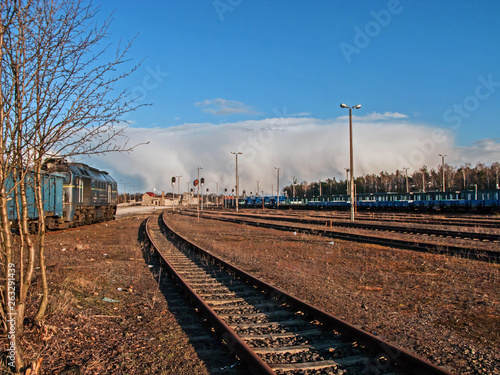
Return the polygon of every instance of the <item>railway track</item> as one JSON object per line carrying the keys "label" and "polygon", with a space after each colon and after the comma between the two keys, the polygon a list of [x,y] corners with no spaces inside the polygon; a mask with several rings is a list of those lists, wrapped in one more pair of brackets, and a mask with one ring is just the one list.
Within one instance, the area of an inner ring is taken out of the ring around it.
{"label": "railway track", "polygon": [[499,228],[500,228],[500,221],[493,219],[458,218],[445,218],[423,217],[404,216],[400,217],[392,215],[388,215],[380,217],[379,214],[368,215],[368,214],[361,215],[357,214],[359,219],[367,221],[388,221],[406,223],[453,226],[470,227]]}
{"label": "railway track", "polygon": [[424,235],[466,239],[482,241],[500,242],[500,234],[486,233],[480,233],[468,231],[461,231],[430,228],[412,227],[402,225],[388,224],[376,224],[345,221],[334,220],[325,218],[309,218],[271,215],[273,216],[254,214],[233,213],[227,212],[223,215],[232,215],[240,217],[244,217],[255,218],[278,221],[283,221],[316,225],[334,227],[340,227],[364,229],[368,229],[377,231],[381,231],[422,234]]}
{"label": "railway track", "polygon": [[451,374],[410,353],[353,326],[283,292],[214,256],[175,233],[161,220],[164,231],[176,242],[177,248],[162,249],[155,242],[152,232],[161,230],[155,223],[157,216],[151,216],[146,226],[149,240],[160,263],[184,290],[227,345],[246,365],[255,374],[324,374]]}
{"label": "railway track", "polygon": [[[500,251],[480,249],[476,249],[465,246],[444,245],[427,242],[410,241],[396,238],[391,238],[351,233],[346,233],[322,226],[311,227],[307,227],[307,224],[298,224],[290,223],[292,225],[277,223],[276,218],[268,219],[254,219],[250,218],[227,216],[220,214],[207,214],[206,212],[202,216],[205,218],[260,227],[279,230],[290,231],[299,233],[314,234],[337,239],[376,244],[384,246],[412,250],[422,252],[430,252],[440,254],[458,256],[470,259],[499,263],[500,261]],[[180,213],[193,216],[196,214],[186,211]]]}
{"label": "railway track", "polygon": [[[376,212],[369,213],[363,212],[359,212],[355,215],[358,220],[369,221],[385,221],[403,223],[408,223],[449,226],[473,227],[494,228],[500,228],[500,219],[490,218],[466,217],[438,217],[431,215],[421,216],[417,214],[412,215],[408,214],[396,213],[391,214]],[[325,219],[349,220],[349,213],[335,211],[333,215],[324,215],[315,210],[315,217]],[[292,214],[299,216],[303,216],[304,215],[303,211],[292,211]],[[268,213],[268,216],[279,216],[279,214]],[[257,211],[257,209],[247,209],[250,211]]]}

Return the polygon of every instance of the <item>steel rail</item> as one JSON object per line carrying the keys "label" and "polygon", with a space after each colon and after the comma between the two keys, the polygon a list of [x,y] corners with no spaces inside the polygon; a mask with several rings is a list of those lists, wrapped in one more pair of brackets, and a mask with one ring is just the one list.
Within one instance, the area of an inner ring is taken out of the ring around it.
{"label": "steel rail", "polygon": [[[367,221],[386,221],[404,223],[410,224],[411,223],[429,225],[442,225],[468,227],[481,227],[499,229],[500,227],[500,219],[455,217],[443,218],[437,218],[432,216],[426,217],[421,217],[408,214],[393,214],[377,212],[372,212],[373,216],[368,212],[361,211],[357,215],[358,220]],[[305,211],[314,211],[318,213],[323,212],[328,212],[328,210],[320,210],[312,208],[308,210],[303,210],[295,211],[293,206],[277,210],[269,209],[265,211],[268,216],[280,216],[279,212],[283,212],[290,209],[293,215],[299,215]],[[334,217],[325,216],[320,214],[315,218],[328,220],[332,219],[341,220],[347,220],[348,216],[342,217],[341,215]],[[215,208],[207,208],[207,211],[225,213],[229,213],[220,208]],[[248,210],[256,210],[262,212],[261,208],[255,207],[245,207],[243,211]]]}
{"label": "steel rail", "polygon": [[[404,209],[398,210],[386,208],[371,209],[367,208],[358,207],[358,216],[363,215],[368,215],[371,213],[375,213],[387,216],[395,215],[418,220],[429,220],[417,215],[425,215],[425,211],[430,215],[439,215],[445,213],[452,213],[453,210],[446,211],[432,210],[426,209],[428,210],[408,210]],[[347,213],[346,209],[347,206],[342,208],[336,207],[303,206],[302,206],[289,204],[287,205],[280,205],[279,210],[306,211],[310,211],[329,212],[334,211],[338,213]],[[486,220],[486,224],[499,227],[499,222],[493,218],[484,217],[484,219],[478,218],[469,218],[465,217],[461,218],[457,216],[443,219],[432,218],[431,220],[466,220],[471,224],[475,223],[482,225]],[[243,207],[246,208],[252,208],[259,209],[259,205],[255,206]],[[489,214],[493,214],[498,213],[498,211],[489,211]],[[268,206],[270,210],[276,209],[276,207]],[[460,215],[459,211],[455,211],[456,215]],[[465,213],[464,216],[468,216]]]}
{"label": "steel rail", "polygon": [[275,375],[277,374],[249,347],[217,314],[189,285],[162,254],[159,247],[155,242],[149,232],[148,228],[149,220],[155,216],[150,216],[146,223],[146,232],[148,239],[152,246],[155,254],[161,266],[165,268],[172,276],[186,293],[199,310],[212,324],[222,337],[228,346],[249,368],[254,374],[263,375]]}
{"label": "steel rail", "polygon": [[[411,223],[438,225],[444,225],[470,227],[477,227],[479,226],[491,228],[500,228],[500,220],[492,218],[475,218],[459,217],[437,218],[431,215],[428,217],[422,217],[410,214],[398,213],[391,214],[380,211],[371,211],[371,214],[377,215],[373,217],[370,215],[370,211],[358,211],[356,218],[365,221],[387,221]],[[299,210],[295,210],[296,206],[287,206],[289,207],[280,208],[277,212],[290,210],[295,214],[299,214],[296,212],[312,211],[325,213],[331,211],[327,209],[319,209],[311,207],[307,209]],[[244,209],[255,210],[261,210],[257,207],[247,207]],[[276,211],[271,208],[266,211],[271,212]],[[344,211],[341,211],[347,215],[344,219],[348,218],[348,213]],[[341,214],[336,219],[342,219]],[[212,209],[215,211],[222,211],[219,209]],[[330,218],[321,215],[324,219]],[[335,212],[339,215],[339,210]]]}
{"label": "steel rail", "polygon": [[374,224],[345,221],[340,221],[324,218],[302,218],[286,216],[273,216],[271,220],[270,216],[256,214],[224,213],[227,215],[235,215],[239,217],[261,218],[265,220],[284,221],[318,225],[329,225],[338,227],[342,227],[364,229],[384,231],[406,232],[431,235],[446,237],[453,237],[467,239],[485,240],[493,242],[496,241],[500,241],[500,234],[478,233],[468,232],[427,228],[410,228],[405,226],[397,225]]}
{"label": "steel rail", "polygon": [[[201,255],[206,259],[236,275],[247,282],[260,288],[271,296],[271,298],[290,305],[306,314],[311,319],[316,319],[324,325],[333,329],[360,343],[374,353],[384,354],[390,360],[403,368],[412,374],[419,375],[451,375],[451,373],[423,359],[404,349],[398,347],[347,322],[301,300],[257,278],[237,267],[227,262],[198,246],[170,228],[164,220],[163,223],[169,232],[178,240],[190,249]],[[210,314],[211,319],[220,323],[227,328],[227,332],[235,333],[217,317],[215,312],[205,303],[192,296],[198,303],[203,302],[205,311]],[[182,283],[191,293],[195,293],[186,283]]]}
{"label": "steel rail", "polygon": [[[386,216],[381,219],[388,221],[390,220],[395,221],[422,224],[441,225],[460,226],[471,227],[475,227],[479,226],[491,228],[500,228],[500,221],[492,219],[458,218],[449,218],[439,219],[432,216],[428,218],[422,217],[413,217],[409,216],[395,217]],[[365,214],[359,215],[358,213],[360,219],[368,221],[376,221],[380,219],[373,217],[369,217]]]}
{"label": "steel rail", "polygon": [[[242,218],[226,217],[219,215],[215,215],[205,214],[203,217],[211,219],[249,225],[271,229],[309,234],[320,235],[326,237],[358,242],[368,243],[397,248],[417,251],[421,252],[434,253],[446,255],[455,255],[469,259],[496,263],[500,263],[500,251],[482,250],[450,245],[444,245],[422,242],[410,241],[357,234],[346,233],[335,231],[331,229],[317,228],[306,228],[265,222]],[[181,212],[181,214],[186,214],[192,216],[190,213]]]}

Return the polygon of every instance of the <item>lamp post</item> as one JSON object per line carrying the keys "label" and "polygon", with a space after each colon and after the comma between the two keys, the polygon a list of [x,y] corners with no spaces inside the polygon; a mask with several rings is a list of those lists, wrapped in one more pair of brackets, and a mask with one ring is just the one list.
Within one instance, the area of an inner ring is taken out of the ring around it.
{"label": "lamp post", "polygon": [[[133,188],[134,190],[134,202],[135,204],[136,190],[136,185],[134,185],[130,184],[130,188]],[[132,204],[132,194],[130,191],[130,201]]]}
{"label": "lamp post", "polygon": [[348,196],[350,191],[349,184],[349,173],[350,169],[348,168],[344,168],[346,171],[346,186],[347,194]]}
{"label": "lamp post", "polygon": [[442,157],[442,191],[445,192],[445,170],[444,159],[447,155],[446,154],[444,155],[440,154],[438,155]]}
{"label": "lamp post", "polygon": [[360,104],[350,107],[343,103],[341,103],[340,106],[342,108],[349,108],[349,132],[350,154],[350,183],[351,209],[351,213],[350,217],[351,221],[354,221],[355,201],[354,180],[353,157],[353,153],[352,130],[352,108],[357,109],[361,108]]}
{"label": "lamp post", "polygon": [[280,167],[275,167],[275,168],[277,171],[277,208],[279,208],[279,190],[280,192],[279,187],[279,170],[282,168]]}
{"label": "lamp post", "polygon": [[239,152],[231,152],[232,155],[233,153],[236,157],[236,187],[235,185],[236,193],[236,212],[238,212],[238,206],[239,194],[239,190],[238,165],[238,155],[240,155],[243,153]]}
{"label": "lamp post", "polygon": [[118,181],[123,184],[124,188],[124,203],[127,203],[126,186],[129,183],[126,183],[121,180]]}
{"label": "lamp post", "polygon": [[217,180],[216,185],[216,205],[217,209],[219,205],[219,198],[218,191],[219,187],[219,183]]}
{"label": "lamp post", "polygon": [[175,176],[177,177],[178,189],[178,197],[180,194],[180,180],[182,176]]}
{"label": "lamp post", "polygon": [[408,169],[410,169],[406,167],[402,169],[406,170],[405,171],[406,185],[406,192],[409,193],[408,177]]}

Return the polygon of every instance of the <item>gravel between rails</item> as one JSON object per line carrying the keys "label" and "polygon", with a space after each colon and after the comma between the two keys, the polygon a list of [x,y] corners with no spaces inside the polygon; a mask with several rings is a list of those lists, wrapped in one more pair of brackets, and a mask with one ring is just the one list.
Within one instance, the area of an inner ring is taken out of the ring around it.
{"label": "gravel between rails", "polygon": [[[355,228],[336,226],[334,222],[330,228],[326,219],[323,223],[315,224],[295,222],[290,222],[279,220],[273,220],[273,217],[258,217],[260,216],[250,217],[242,216],[242,220],[259,222],[259,221],[281,225],[287,225],[293,227],[304,229],[310,228],[319,231],[331,231],[341,233],[378,237],[388,239],[404,240],[409,242],[416,241],[422,243],[427,243],[440,246],[444,249],[448,246],[455,246],[464,247],[472,250],[479,251],[483,250],[488,251],[496,251],[500,252],[500,242],[482,241],[465,238],[445,237],[424,234],[412,233],[411,228],[408,229],[408,233],[404,233],[399,231],[393,231],[377,230],[361,228]],[[231,214],[227,217],[234,218],[238,218],[238,215]],[[219,217],[225,217],[224,213],[220,213]],[[211,213],[207,213],[209,216]]]}
{"label": "gravel between rails", "polygon": [[500,340],[498,336],[500,329],[500,266],[451,257],[400,250],[374,245],[337,241],[317,236],[290,233],[216,221],[177,215],[167,215],[167,221],[172,228],[204,248],[286,291],[387,340],[439,365],[447,366],[452,372],[463,374],[500,374]]}

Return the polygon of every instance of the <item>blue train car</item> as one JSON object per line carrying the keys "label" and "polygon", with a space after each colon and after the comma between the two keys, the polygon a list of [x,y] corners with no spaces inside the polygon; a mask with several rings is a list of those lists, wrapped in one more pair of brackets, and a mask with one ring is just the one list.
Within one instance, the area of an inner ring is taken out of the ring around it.
{"label": "blue train car", "polygon": [[57,224],[58,228],[65,228],[73,226],[84,225],[104,221],[113,220],[117,208],[118,198],[117,183],[107,172],[99,170],[82,163],[71,163],[58,159],[51,159],[45,163],[47,170],[53,171],[64,176],[64,181],[62,197],[63,197],[63,215],[61,219]]}
{"label": "blue train car", "polygon": [[[377,210],[375,209],[394,210],[455,210],[462,209],[494,210],[498,211],[500,207],[500,190],[486,190],[482,191],[470,190],[463,191],[453,191],[443,192],[439,191],[400,193],[374,193],[358,194],[356,197],[356,205],[358,209]],[[350,196],[345,194],[341,194],[328,197],[323,197],[319,199],[305,202],[306,207],[322,209],[348,209],[350,206]],[[293,207],[292,202],[288,206]],[[297,202],[293,202],[295,206]]]}
{"label": "blue train car", "polygon": [[[42,178],[42,192],[43,206],[47,228],[52,229],[56,228],[56,223],[63,215],[63,192],[64,176],[56,173],[43,173]],[[36,204],[34,184],[34,178],[32,174],[27,174],[25,178],[28,214],[28,218],[34,222],[39,216]],[[9,197],[7,209],[8,219],[15,222],[18,219],[14,188],[14,183],[11,178],[6,185],[7,189],[11,190]]]}
{"label": "blue train car", "polygon": [[[60,229],[110,220],[113,220],[116,212],[118,197],[117,184],[108,173],[81,163],[69,163],[62,159],[48,159],[43,166],[42,176],[42,195],[45,221],[47,229]],[[33,229],[39,216],[36,205],[33,173],[29,172],[25,178],[28,214]],[[18,218],[15,196],[14,182],[12,179],[6,183],[6,188],[9,192],[8,211],[8,218],[15,222]]]}

